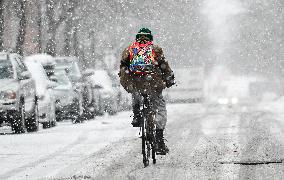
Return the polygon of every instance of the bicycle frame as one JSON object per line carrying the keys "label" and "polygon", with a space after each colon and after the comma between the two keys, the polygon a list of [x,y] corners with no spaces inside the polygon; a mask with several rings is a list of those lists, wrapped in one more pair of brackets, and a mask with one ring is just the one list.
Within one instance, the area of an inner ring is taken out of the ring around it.
{"label": "bicycle frame", "polygon": [[156,131],[155,113],[153,110],[149,95],[143,95],[143,110],[142,108],[143,121],[141,129],[142,129],[142,146],[143,162],[145,167],[147,167],[149,165],[149,161],[151,154],[152,156],[153,164],[157,163],[156,162],[156,138],[155,129]]}

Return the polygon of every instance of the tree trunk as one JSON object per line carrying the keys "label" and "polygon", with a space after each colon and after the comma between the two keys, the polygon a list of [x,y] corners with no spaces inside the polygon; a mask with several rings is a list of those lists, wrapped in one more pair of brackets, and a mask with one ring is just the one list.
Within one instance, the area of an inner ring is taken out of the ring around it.
{"label": "tree trunk", "polygon": [[16,53],[17,53],[21,55],[23,55],[23,47],[25,38],[26,28],[26,0],[21,0],[19,1],[20,7],[20,20],[19,24],[20,26],[19,33],[17,38],[16,47]]}
{"label": "tree trunk", "polygon": [[79,48],[78,33],[78,28],[75,28],[73,36],[73,40],[72,43],[73,41],[74,55],[77,57],[79,57],[79,53],[80,49]]}
{"label": "tree trunk", "polygon": [[63,51],[65,56],[70,56],[71,54],[71,42],[72,32],[72,28],[73,22],[72,24],[72,19],[69,19],[66,23],[64,34],[64,44]]}
{"label": "tree trunk", "polygon": [[43,4],[42,6],[42,1],[37,1],[38,15],[37,23],[38,33],[37,41],[38,41],[39,52],[41,53],[43,52],[42,49],[42,8]]}
{"label": "tree trunk", "polygon": [[54,10],[54,6],[55,4],[53,0],[46,0],[46,14],[48,21],[48,32],[49,38],[46,47],[45,52],[53,56],[56,54],[55,47],[55,35],[56,31],[54,25],[54,21],[53,19],[55,14]]}
{"label": "tree trunk", "polygon": [[[76,52],[74,52],[74,50],[72,48],[72,42],[75,42],[71,39],[76,37],[74,37],[74,30],[77,28],[76,25],[75,9],[77,8],[79,4],[78,4],[79,2],[75,0],[69,0],[69,5],[67,11],[68,17],[66,23],[64,34],[64,45],[63,49],[64,55],[69,56]],[[71,51],[73,50],[73,52]]]}
{"label": "tree trunk", "polygon": [[0,0],[0,51],[3,51],[4,49],[3,41],[5,40],[3,40],[4,30],[4,0]]}
{"label": "tree trunk", "polygon": [[52,55],[50,56],[54,56],[56,55],[56,51],[55,46],[56,48],[55,38],[56,40],[55,36],[56,32],[55,29],[51,29],[51,35],[47,43],[46,48],[46,53]]}
{"label": "tree trunk", "polygon": [[57,5],[60,5],[60,1],[56,0],[46,0],[46,14],[48,21],[48,33],[47,31],[49,38],[45,51],[46,53],[51,55],[54,56],[56,55],[56,34],[57,30],[61,23],[63,23],[67,18],[69,9],[65,9],[68,8],[67,5],[61,5],[60,9],[61,7],[62,9],[61,14],[58,15],[59,19],[57,20],[55,16],[55,11],[54,7]]}

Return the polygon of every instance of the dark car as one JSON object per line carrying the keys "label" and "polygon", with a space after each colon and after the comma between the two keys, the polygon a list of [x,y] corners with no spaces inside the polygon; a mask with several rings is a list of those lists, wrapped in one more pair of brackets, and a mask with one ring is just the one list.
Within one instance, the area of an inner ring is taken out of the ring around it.
{"label": "dark car", "polygon": [[30,132],[38,130],[38,121],[37,100],[35,88],[35,83],[23,62],[22,57],[18,54],[2,52],[0,55],[0,85],[0,123],[7,123],[11,125],[12,129],[15,133],[22,133],[26,131],[26,130]]}

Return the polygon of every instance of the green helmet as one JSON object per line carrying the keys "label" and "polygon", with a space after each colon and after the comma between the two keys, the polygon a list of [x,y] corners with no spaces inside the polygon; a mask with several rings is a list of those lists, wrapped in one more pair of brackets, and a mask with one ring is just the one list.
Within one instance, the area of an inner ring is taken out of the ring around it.
{"label": "green helmet", "polygon": [[145,35],[151,40],[149,41],[153,41],[153,37],[151,33],[151,32],[152,31],[147,28],[141,28],[138,32],[136,36],[136,40],[139,39],[140,35]]}

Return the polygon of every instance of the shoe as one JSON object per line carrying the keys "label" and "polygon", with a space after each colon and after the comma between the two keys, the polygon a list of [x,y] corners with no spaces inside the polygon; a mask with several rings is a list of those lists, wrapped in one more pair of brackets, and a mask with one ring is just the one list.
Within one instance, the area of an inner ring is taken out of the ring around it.
{"label": "shoe", "polygon": [[169,153],[169,149],[165,144],[163,134],[163,130],[161,129],[157,129],[156,132],[156,139],[157,145],[156,154],[159,155],[167,155],[165,154]]}
{"label": "shoe", "polygon": [[133,119],[131,123],[133,127],[141,127],[143,118],[141,114],[140,113],[138,114],[134,114],[134,115]]}

